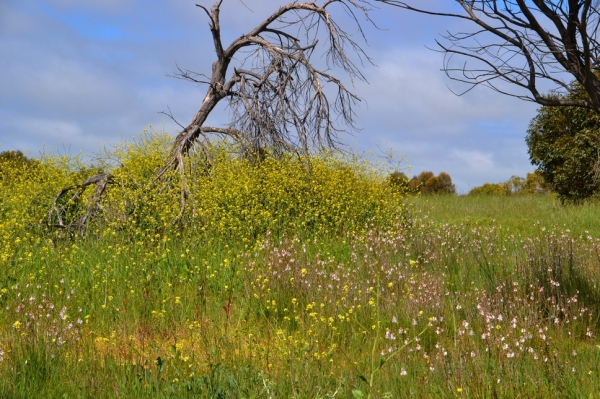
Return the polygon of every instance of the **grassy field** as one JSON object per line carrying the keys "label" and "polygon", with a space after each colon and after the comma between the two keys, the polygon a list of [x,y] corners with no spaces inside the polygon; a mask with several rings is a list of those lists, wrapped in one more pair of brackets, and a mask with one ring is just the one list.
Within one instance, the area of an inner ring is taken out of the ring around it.
{"label": "grassy field", "polygon": [[540,233],[540,228],[556,228],[565,230],[569,229],[573,236],[590,235],[594,237],[600,237],[600,224],[597,219],[600,214],[600,202],[592,201],[579,205],[568,204],[564,205],[553,195],[546,195],[528,196],[524,195],[510,196],[483,196],[464,196],[456,197],[452,196],[420,197],[415,202],[417,209],[428,214],[431,219],[439,223],[485,225],[500,224],[504,229],[517,233],[527,235],[535,235]]}
{"label": "grassy field", "polygon": [[[124,397],[189,398],[497,398],[600,397],[600,322],[600,244],[596,204],[565,208],[550,197],[435,197],[400,200],[395,206],[402,211],[396,219],[369,223],[381,214],[397,197],[380,188],[384,180],[351,180],[377,193],[377,202],[360,202],[358,210],[377,203],[364,220],[358,211],[347,221],[351,209],[327,202],[328,213],[309,208],[320,217],[307,224],[291,217],[308,217],[295,211],[273,225],[282,227],[277,234],[271,231],[226,235],[227,225],[218,223],[184,228],[139,228],[132,220],[95,229],[84,237],[66,237],[25,226],[16,237],[11,212],[18,208],[4,190],[2,232],[15,246],[4,248],[0,277],[0,398],[120,398]],[[232,198],[220,212],[241,212]],[[357,197],[347,194],[344,200],[367,201],[361,191]],[[345,180],[349,169],[333,166]],[[234,182],[243,187],[244,182],[237,173]]]}

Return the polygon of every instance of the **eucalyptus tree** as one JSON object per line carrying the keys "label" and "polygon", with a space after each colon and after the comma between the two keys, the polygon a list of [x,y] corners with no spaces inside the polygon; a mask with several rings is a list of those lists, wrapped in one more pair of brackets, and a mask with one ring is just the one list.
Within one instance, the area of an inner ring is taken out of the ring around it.
{"label": "eucalyptus tree", "polygon": [[[540,174],[553,191],[557,193],[562,202],[580,202],[597,193],[600,188],[598,181],[598,175],[600,171],[600,114],[592,110],[578,107],[541,107],[530,123],[527,133],[526,140],[531,161],[537,167]],[[575,84],[572,89],[582,92],[582,88]]]}

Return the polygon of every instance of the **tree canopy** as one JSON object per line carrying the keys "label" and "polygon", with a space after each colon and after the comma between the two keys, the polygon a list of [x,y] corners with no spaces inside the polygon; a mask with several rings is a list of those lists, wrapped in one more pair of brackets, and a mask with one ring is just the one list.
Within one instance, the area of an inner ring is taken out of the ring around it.
{"label": "tree canopy", "polygon": [[[592,110],[575,107],[542,107],[532,120],[528,128],[526,140],[531,161],[537,167],[544,179],[559,196],[562,201],[569,201],[578,202],[595,194],[599,187],[597,178],[600,155],[600,115]],[[577,84],[573,87],[577,91]]]}
{"label": "tree canopy", "polygon": [[436,177],[432,171],[424,171],[419,174],[414,176],[410,179],[403,172],[397,171],[390,174],[388,178],[389,183],[401,190],[405,192],[428,194],[456,194],[456,189],[449,174],[442,172]]}

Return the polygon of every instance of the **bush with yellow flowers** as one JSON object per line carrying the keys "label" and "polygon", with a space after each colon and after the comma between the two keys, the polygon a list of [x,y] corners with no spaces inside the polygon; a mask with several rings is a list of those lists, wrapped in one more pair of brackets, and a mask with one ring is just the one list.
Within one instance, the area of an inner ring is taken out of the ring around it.
{"label": "bush with yellow flowers", "polygon": [[206,177],[189,187],[193,197],[194,214],[198,217],[203,229],[215,234],[245,239],[257,238],[269,232],[276,234],[289,233],[293,235],[336,234],[363,231],[367,226],[392,223],[402,211],[401,196],[385,184],[385,179],[372,164],[354,157],[325,152],[305,157],[289,155],[282,158],[267,157],[257,163],[244,158],[234,156],[232,152],[217,146],[217,160]]}
{"label": "bush with yellow flowers", "polygon": [[0,265],[20,257],[19,249],[24,248],[23,243],[39,236],[42,227],[46,224],[49,210],[57,193],[63,188],[79,183],[86,168],[78,156],[73,157],[61,156],[43,156],[38,160],[29,159],[19,151],[7,151],[0,154],[0,249]]}
{"label": "bush with yellow flowers", "polygon": [[276,157],[265,151],[259,159],[249,159],[234,145],[223,141],[212,144],[208,153],[190,154],[183,170],[170,170],[157,180],[156,173],[167,159],[172,141],[170,136],[153,132],[116,145],[102,154],[96,168],[89,168],[77,157],[72,158],[47,155],[36,161],[8,160],[3,163],[1,184],[2,240],[5,245],[2,260],[13,256],[12,244],[6,244],[30,229],[45,226],[57,194],[63,188],[80,184],[94,172],[102,170],[111,174],[112,178],[99,202],[95,205],[92,185],[76,199],[70,193],[62,197],[60,205],[65,210],[64,219],[79,220],[88,213],[86,231],[99,235],[121,230],[143,235],[164,233],[173,230],[191,229],[216,237],[252,242],[263,239],[267,234],[285,234],[309,237],[322,234],[344,235],[357,233],[373,226],[391,225],[404,215],[401,193],[386,184],[386,171],[367,160],[351,155],[332,152],[321,152],[305,156],[291,155]]}

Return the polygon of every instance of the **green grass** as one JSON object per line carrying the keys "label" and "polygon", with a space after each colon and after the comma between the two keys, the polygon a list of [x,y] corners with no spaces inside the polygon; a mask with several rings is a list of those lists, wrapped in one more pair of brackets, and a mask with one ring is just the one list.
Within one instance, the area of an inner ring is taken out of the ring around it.
{"label": "green grass", "polygon": [[431,219],[440,223],[479,225],[488,225],[498,224],[515,233],[530,235],[538,234],[540,227],[568,229],[576,236],[589,234],[595,237],[600,237],[600,224],[597,219],[600,214],[600,201],[589,201],[579,205],[568,204],[564,205],[553,195],[525,195],[503,196],[424,196],[417,198],[415,202],[417,209],[428,214]]}
{"label": "green grass", "polygon": [[600,397],[600,352],[597,337],[600,332],[600,250],[599,229],[593,222],[599,214],[597,204],[563,207],[550,197],[442,197],[421,197],[414,201],[410,222],[366,231],[297,239],[293,231],[252,244],[206,236],[193,229],[155,235],[123,230],[73,240],[25,239],[16,255],[0,269],[0,305],[5,309],[0,316],[0,398],[121,398],[126,397],[189,398],[376,398],[497,398]]}

